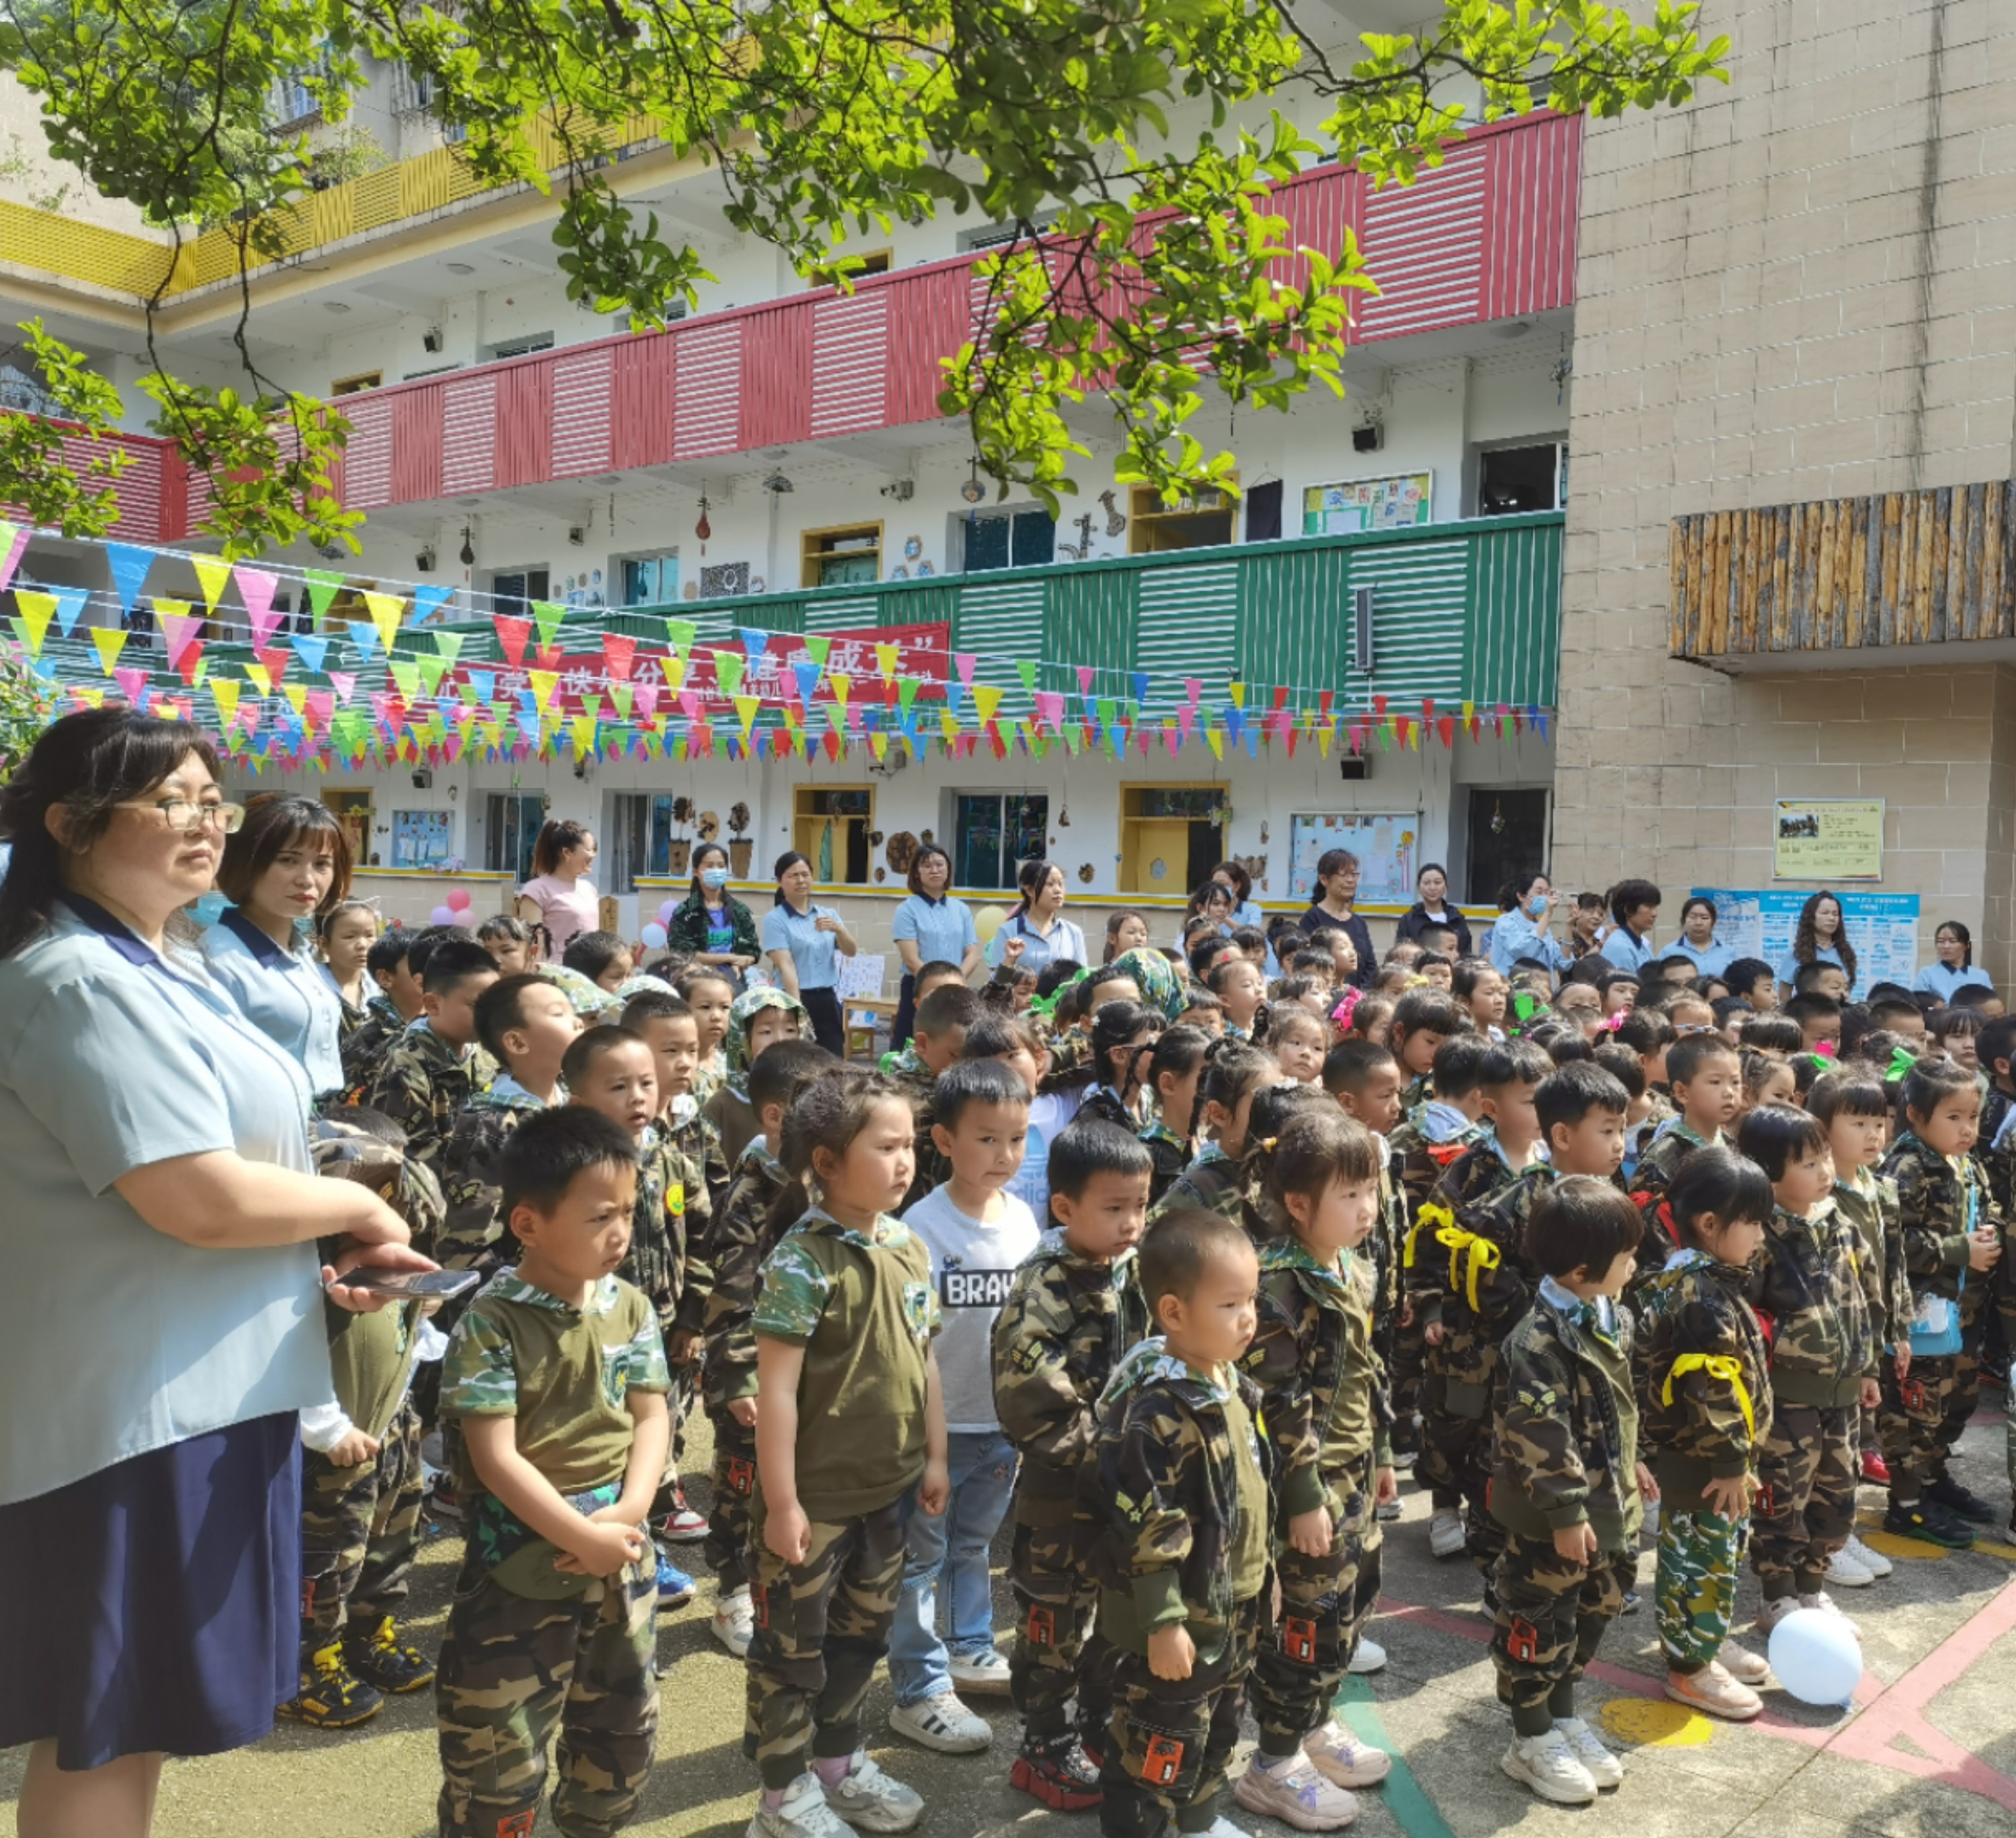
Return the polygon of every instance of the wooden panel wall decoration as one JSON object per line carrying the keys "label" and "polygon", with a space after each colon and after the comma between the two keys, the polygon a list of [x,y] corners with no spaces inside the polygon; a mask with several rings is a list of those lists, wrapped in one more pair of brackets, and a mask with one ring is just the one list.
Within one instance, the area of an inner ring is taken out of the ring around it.
{"label": "wooden panel wall decoration", "polygon": [[1695,514],[1673,520],[1670,535],[1672,654],[1704,661],[2016,637],[2016,480]]}

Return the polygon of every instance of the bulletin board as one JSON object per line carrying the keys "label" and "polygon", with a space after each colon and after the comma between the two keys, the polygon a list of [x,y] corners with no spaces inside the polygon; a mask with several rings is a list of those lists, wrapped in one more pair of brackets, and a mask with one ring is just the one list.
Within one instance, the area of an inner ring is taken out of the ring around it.
{"label": "bulletin board", "polygon": [[[1858,959],[1857,986],[1864,991],[1877,982],[1890,981],[1911,986],[1918,967],[1919,896],[1843,892],[1838,896],[1845,926]],[[1806,892],[1694,888],[1690,892],[1711,899],[1717,908],[1715,936],[1739,956],[1757,957],[1775,966],[1791,950],[1800,913],[1810,895]]]}
{"label": "bulletin board", "polygon": [[1432,473],[1422,473],[1306,487],[1303,495],[1303,535],[1334,535],[1424,525],[1431,521]]}
{"label": "bulletin board", "polygon": [[1324,853],[1333,849],[1347,849],[1358,858],[1361,870],[1357,899],[1359,904],[1397,903],[1405,906],[1415,901],[1415,864],[1421,828],[1420,813],[1319,813],[1294,815],[1291,820],[1290,892],[1293,897],[1315,899],[1316,863]]}
{"label": "bulletin board", "polygon": [[397,867],[424,867],[437,866],[448,860],[450,852],[451,813],[445,811],[398,811],[394,813],[394,866]]}

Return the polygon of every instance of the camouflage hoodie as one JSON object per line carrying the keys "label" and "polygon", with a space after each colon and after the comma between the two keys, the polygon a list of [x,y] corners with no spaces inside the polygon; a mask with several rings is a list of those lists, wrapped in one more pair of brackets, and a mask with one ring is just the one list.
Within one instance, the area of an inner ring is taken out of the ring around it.
{"label": "camouflage hoodie", "polygon": [[808,1015],[798,999],[774,986],[754,986],[733,999],[723,1047],[727,1071],[704,1105],[704,1113],[718,1131],[725,1155],[733,1166],[750,1141],[761,1134],[761,1125],[748,1097],[747,1076],[751,1057],[749,1048],[751,1031],[754,1017],[766,1008],[783,1009],[796,1017],[798,1038],[811,1038]]}
{"label": "camouflage hoodie", "polygon": [[1639,1397],[1647,1459],[1660,1482],[1664,1509],[1682,1512],[1704,1511],[1701,1490],[1708,1482],[1754,1471],[1770,1428],[1773,1409],[1767,1342],[1747,1296],[1750,1270],[1715,1262],[1696,1248],[1676,1250],[1643,1291],[1638,1346]]}
{"label": "camouflage hoodie", "polygon": [[657,1123],[649,1126],[639,1144],[640,1159],[630,1249],[619,1273],[652,1300],[663,1335],[700,1332],[712,1274],[700,1252],[710,1236],[711,1214],[704,1176]]}
{"label": "camouflage hoodie", "polygon": [[[1168,1353],[1160,1336],[1141,1342],[1115,1369],[1098,1403],[1096,1487],[1107,1518],[1094,1565],[1102,1585],[1099,1631],[1117,1647],[1142,1654],[1152,1633],[1165,1625],[1186,1624],[1201,1664],[1211,1664],[1225,1651],[1235,1607],[1229,1561],[1244,1511],[1270,1512],[1266,1499],[1242,1503],[1233,1437],[1242,1422],[1248,1436],[1259,1402],[1257,1388],[1235,1368],[1224,1368],[1225,1382],[1204,1376]],[[1255,1436],[1255,1458],[1264,1478],[1268,1459],[1265,1442]],[[1235,1396],[1244,1410],[1234,1415]]]}
{"label": "camouflage hoodie", "polygon": [[1150,1220],[1176,1206],[1197,1206],[1244,1222],[1243,1178],[1240,1163],[1211,1141],[1199,1148],[1193,1159],[1150,1212]]}
{"label": "camouflage hoodie", "polygon": [[1831,1408],[1856,1404],[1862,1381],[1876,1377],[1879,1328],[1885,1303],[1872,1260],[1863,1252],[1859,1234],[1830,1198],[1821,1202],[1813,1215],[1804,1218],[1779,1206],[1766,1224],[1763,1247],[1751,1270],[1748,1296],[1770,1339],[1772,1386],[1776,1397],[1784,1403]]}
{"label": "camouflage hoodie", "polygon": [[1988,1274],[1969,1270],[1968,1231],[2002,1224],[1991,1203],[1985,1172],[1979,1159],[1971,1153],[1956,1162],[1908,1130],[1898,1138],[1881,1165],[1881,1173],[1895,1184],[1900,1220],[1903,1249],[1913,1301],[1932,1295],[1960,1302],[1967,1319],[1974,1317],[1990,1279]]}
{"label": "camouflage hoodie", "polygon": [[714,1276],[704,1310],[704,1402],[709,1411],[718,1411],[734,1400],[757,1396],[757,1352],[751,1322],[762,1264],[790,1227],[774,1230],[770,1224],[773,1203],[789,1181],[783,1166],[760,1134],[744,1149],[715,1220],[710,1246]]}
{"label": "camouflage hoodie", "polygon": [[1839,1212],[1856,1228],[1866,1253],[1874,1260],[1885,1303],[1883,1319],[1878,1324],[1879,1346],[1892,1348],[1908,1332],[1914,1304],[1903,1244],[1899,1195],[1895,1180],[1865,1169],[1858,1180],[1837,1178],[1833,1194]]}
{"label": "camouflage hoodie", "polygon": [[497,1180],[497,1160],[520,1123],[548,1107],[507,1073],[485,1092],[476,1094],[456,1119],[441,1160],[446,1216],[434,1256],[445,1268],[477,1270],[487,1281],[506,1265],[516,1267],[521,1249],[501,1213],[501,1190]]}

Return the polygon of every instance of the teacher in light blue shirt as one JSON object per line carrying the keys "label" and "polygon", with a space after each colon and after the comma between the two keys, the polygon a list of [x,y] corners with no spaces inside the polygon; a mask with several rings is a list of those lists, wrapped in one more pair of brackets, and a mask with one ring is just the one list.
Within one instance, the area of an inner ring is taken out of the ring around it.
{"label": "teacher in light blue shirt", "polygon": [[[308,1082],[294,1058],[243,1020],[178,934],[179,910],[208,890],[241,809],[222,800],[214,755],[196,729],[110,706],[69,715],[48,729],[0,799],[0,831],[14,845],[11,871],[0,890],[0,1162],[8,1186],[0,1226],[0,1386],[10,1404],[0,1448],[0,1748],[31,1745],[20,1800],[23,1827],[145,1838],[164,1753],[212,1754],[259,1739],[298,1687],[300,1477],[297,1412],[332,1396],[323,1296],[346,1307],[376,1305],[334,1278],[358,1263],[423,1269],[397,1215],[365,1187],[313,1175],[307,1144]],[[318,1274],[317,1240],[347,1242],[333,1269]]]}
{"label": "teacher in light blue shirt", "polygon": [[340,1056],[343,997],[315,958],[308,941],[314,923],[347,897],[352,863],[347,836],[331,812],[319,801],[293,795],[265,792],[248,801],[243,827],[226,840],[217,887],[233,903],[204,935],[204,949],[212,975],[235,1000],[245,1018],[297,1060],[318,1099],[340,1092],[344,1083]]}
{"label": "teacher in light blue shirt", "polygon": [[835,986],[837,956],[854,957],[859,947],[835,910],[812,903],[813,872],[808,857],[794,850],[779,857],[774,867],[778,889],[774,906],[763,920],[761,942],[784,990],[800,1000],[812,1023],[815,1038],[837,1058],[844,1058],[844,1031]]}
{"label": "teacher in light blue shirt", "polygon": [[1932,994],[1949,1006],[1961,987],[1975,986],[1993,990],[1993,983],[1986,972],[1972,965],[1971,932],[1961,921],[1942,921],[1935,934],[1937,961],[1918,971],[1912,988],[1917,992]]}
{"label": "teacher in light blue shirt", "polygon": [[1568,953],[1548,931],[1553,890],[1546,874],[1534,871],[1516,876],[1501,888],[1499,900],[1501,915],[1491,928],[1489,949],[1492,967],[1509,980],[1523,960],[1541,963],[1557,977],[1565,973],[1571,963]]}
{"label": "teacher in light blue shirt", "polygon": [[1669,955],[1683,956],[1694,963],[1698,975],[1718,978],[1725,973],[1735,957],[1733,949],[1721,942],[1715,934],[1719,914],[1713,901],[1703,896],[1691,896],[1682,909],[1681,935],[1669,949]]}
{"label": "teacher in light blue shirt", "polygon": [[896,906],[891,932],[904,967],[892,1032],[892,1047],[899,1050],[910,1037],[914,1022],[916,977],[924,964],[942,961],[956,966],[962,978],[969,978],[982,959],[974,921],[968,903],[950,895],[953,864],[948,851],[934,843],[921,845],[911,863],[907,878],[909,895]]}

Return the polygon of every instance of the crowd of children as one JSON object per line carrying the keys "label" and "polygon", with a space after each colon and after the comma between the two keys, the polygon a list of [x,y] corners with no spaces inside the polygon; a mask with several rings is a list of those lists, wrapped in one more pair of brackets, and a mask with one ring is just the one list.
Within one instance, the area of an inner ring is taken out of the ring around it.
{"label": "crowd of children", "polygon": [[[438,1707],[445,1836],[531,1830],[545,1789],[563,1833],[613,1832],[632,1815],[654,1750],[657,1608],[695,1593],[669,1550],[696,1542],[714,1575],[712,1634],[744,1663],[757,1838],[909,1830],[923,1804],[868,1756],[861,1713],[876,1665],[889,1663],[900,1735],[949,1754],[986,1749],[990,1731],[960,1694],[1007,1693],[1021,1719],[1010,1785],[1057,1810],[1096,1808],[1109,1838],[1235,1831],[1222,1793],[1245,1717],[1259,1738],[1230,1800],[1307,1831],[1341,1829],[1391,1765],[1334,1714],[1345,1674],[1384,1663],[1365,1631],[1405,1471],[1429,1494],[1428,1549],[1474,1564],[1511,1735],[1503,1768],[1550,1801],[1584,1804],[1622,1781],[1623,1764],[1581,1714],[1576,1690],[1610,1620],[1636,1606],[1640,1541],[1656,1539],[1654,1617],[1671,1697],[1712,1717],[1755,1717],[1769,1666],[1729,1636],[1745,1558],[1762,1590],[1756,1634],[1889,1569],[1854,1533],[1858,1483],[1888,1486],[1887,1530],[1960,1548],[1995,1515],[1948,1467],[1983,1379],[2007,1372],[2016,1295],[2003,1242],[2016,1173],[2016,1025],[1976,985],[1848,999],[1852,961],[1772,967],[1746,959],[1705,975],[1699,952],[1654,954],[1658,889],[1636,881],[1547,958],[1457,956],[1445,926],[1395,946],[1363,987],[1329,935],[1247,935],[1201,914],[1176,953],[1118,938],[1111,963],[1021,974],[1013,951],[977,990],[948,964],[915,974],[915,1038],[873,1071],[833,1059],[795,998],[702,966],[635,966],[620,940],[589,932],[542,968],[517,921],[339,941],[377,993],[344,1014],[342,1090],[318,1121],[323,1171],[374,1184],[444,1267],[477,1279],[454,1299],[329,1317],[337,1406],[308,1418],[300,1721],[342,1728],[432,1682]],[[430,1663],[398,1624],[426,1489],[462,1523],[465,1555],[438,1656]],[[700,1410],[712,1428],[709,1512],[687,1505],[682,1426]],[[997,1647],[989,1555],[1006,1523],[1015,1624]]]}

